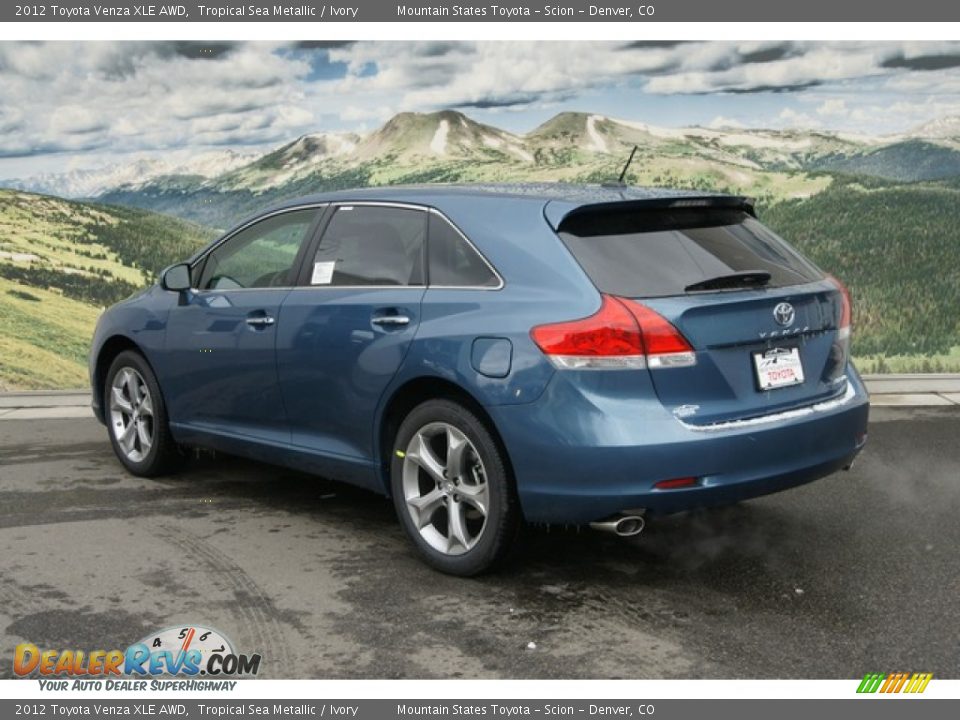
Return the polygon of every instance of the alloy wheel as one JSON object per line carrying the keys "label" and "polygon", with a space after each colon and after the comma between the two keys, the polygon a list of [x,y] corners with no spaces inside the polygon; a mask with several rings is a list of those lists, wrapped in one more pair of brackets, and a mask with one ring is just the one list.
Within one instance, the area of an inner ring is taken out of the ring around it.
{"label": "alloy wheel", "polygon": [[156,427],[153,400],[145,380],[138,371],[130,367],[123,367],[114,376],[111,386],[109,406],[112,432],[121,450],[129,461],[137,463],[142,462],[149,453],[154,441]]}
{"label": "alloy wheel", "polygon": [[448,555],[461,555],[474,547],[481,537],[487,524],[490,497],[484,465],[474,445],[461,430],[446,422],[434,422],[426,425],[415,433],[408,444],[403,459],[402,484],[407,509],[422,538],[435,550]]}

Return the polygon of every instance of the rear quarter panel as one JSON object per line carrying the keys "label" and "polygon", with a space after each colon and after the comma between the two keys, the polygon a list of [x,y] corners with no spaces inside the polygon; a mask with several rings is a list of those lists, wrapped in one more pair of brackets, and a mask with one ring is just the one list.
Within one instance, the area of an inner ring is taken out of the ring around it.
{"label": "rear quarter panel", "polygon": [[[542,204],[527,199],[458,197],[447,199],[438,209],[462,231],[497,271],[505,283],[501,289],[465,289],[429,288],[424,295],[420,325],[407,357],[382,398],[373,430],[377,433],[393,393],[411,381],[422,378],[439,378],[458,385],[484,407],[530,403],[540,397],[555,371],[529,335],[532,328],[539,324],[587,316],[595,312],[600,303],[598,292],[545,221]],[[476,369],[473,351],[475,339],[503,339],[510,343],[510,371],[503,377],[485,375]]]}

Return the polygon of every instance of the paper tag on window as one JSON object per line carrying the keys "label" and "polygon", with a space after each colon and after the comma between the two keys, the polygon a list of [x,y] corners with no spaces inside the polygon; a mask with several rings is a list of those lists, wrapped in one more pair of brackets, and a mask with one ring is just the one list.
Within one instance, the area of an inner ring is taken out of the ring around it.
{"label": "paper tag on window", "polygon": [[311,279],[311,284],[316,285],[329,285],[331,282],[335,265],[335,261],[328,261],[324,262],[315,262],[313,268]]}

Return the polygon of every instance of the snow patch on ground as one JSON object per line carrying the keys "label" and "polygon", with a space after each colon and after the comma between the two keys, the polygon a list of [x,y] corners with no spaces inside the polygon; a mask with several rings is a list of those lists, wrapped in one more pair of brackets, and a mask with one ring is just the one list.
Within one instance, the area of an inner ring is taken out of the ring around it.
{"label": "snow patch on ground", "polygon": [[6,259],[11,260],[14,262],[30,262],[41,259],[37,255],[32,253],[12,252],[0,251],[0,259]]}
{"label": "snow patch on ground", "polygon": [[587,118],[586,127],[587,134],[591,142],[588,148],[596,152],[605,153],[609,151],[605,140],[596,129],[596,121],[605,119],[599,115],[592,115]]}
{"label": "snow patch on ground", "polygon": [[446,151],[447,139],[450,127],[447,119],[441,120],[433,137],[430,143],[430,149],[434,154],[443,155]]}
{"label": "snow patch on ground", "polygon": [[797,150],[809,148],[812,144],[810,138],[789,139],[779,135],[773,136],[760,133],[723,129],[714,129],[698,127],[680,128],[669,128],[616,119],[614,123],[640,130],[658,138],[681,140],[687,139],[706,140],[715,140],[721,145],[727,147],[750,147],[758,149],[774,149]]}
{"label": "snow patch on ground", "polygon": [[781,137],[773,137],[755,134],[734,133],[722,135],[719,139],[720,144],[726,146],[743,146],[761,149],[780,149],[797,150],[809,148],[812,144],[810,138],[804,138],[796,140],[791,140]]}
{"label": "snow patch on ground", "polygon": [[640,122],[629,121],[620,119],[615,119],[612,121],[622,126],[639,130],[647,133],[655,137],[674,139],[686,137],[687,133],[681,129],[657,127]]}
{"label": "snow patch on ground", "polygon": [[523,148],[512,144],[507,144],[507,150],[526,162],[532,163],[534,160],[534,156]]}

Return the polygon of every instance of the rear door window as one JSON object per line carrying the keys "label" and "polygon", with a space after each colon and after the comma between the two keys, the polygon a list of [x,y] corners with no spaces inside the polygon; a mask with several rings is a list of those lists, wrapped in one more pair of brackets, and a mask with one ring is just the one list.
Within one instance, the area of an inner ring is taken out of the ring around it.
{"label": "rear door window", "polygon": [[822,280],[823,274],[774,233],[746,212],[736,209],[686,208],[688,209],[607,211],[577,213],[561,223],[558,234],[600,291],[627,297],[658,297],[685,294],[688,287],[722,276],[757,271],[771,274],[765,287],[784,287]]}
{"label": "rear door window", "polygon": [[422,286],[424,282],[424,252],[427,213],[423,210],[388,206],[357,206],[338,206],[324,233],[314,259],[309,279],[310,285],[349,286]]}
{"label": "rear door window", "polygon": [[432,212],[429,219],[429,284],[435,287],[498,287],[500,280],[483,258],[446,219]]}

